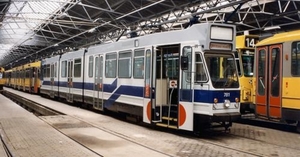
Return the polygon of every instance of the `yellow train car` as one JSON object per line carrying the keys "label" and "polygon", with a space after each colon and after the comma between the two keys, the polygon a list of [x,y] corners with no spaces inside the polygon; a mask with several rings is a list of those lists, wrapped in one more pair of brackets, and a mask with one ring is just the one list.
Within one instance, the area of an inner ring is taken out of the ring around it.
{"label": "yellow train car", "polygon": [[4,86],[9,87],[11,87],[11,83],[12,69],[8,69],[10,70],[5,70],[4,75],[4,77],[5,81]]}
{"label": "yellow train car", "polygon": [[263,40],[256,44],[256,48],[255,61],[256,67],[254,75],[255,81],[254,83],[255,93],[254,97],[256,101],[255,105],[256,109],[256,114],[258,117],[262,117],[274,120],[284,121],[288,123],[292,123],[297,124],[297,130],[300,131],[300,96],[299,92],[300,86],[300,30],[294,31],[277,34],[264,40]]}
{"label": "yellow train car", "polygon": [[10,73],[10,78],[6,78],[6,81],[9,87],[13,87],[12,88],[24,91],[31,93],[39,93],[40,89],[40,83],[41,85],[40,76],[41,61],[37,61],[35,62],[29,63],[16,67],[13,68],[5,72]]}
{"label": "yellow train car", "polygon": [[241,113],[245,113],[246,111],[250,112],[254,112],[254,108],[253,104],[254,100],[251,96],[253,92],[252,87],[253,89],[252,81],[253,77],[255,46],[259,39],[259,35],[241,35],[236,37],[236,48],[238,56],[238,62],[239,68],[238,66],[239,74],[239,80],[241,88],[240,97],[240,101],[241,105],[240,109]]}
{"label": "yellow train car", "polygon": [[5,81],[4,75],[5,69],[3,67],[0,67],[0,90],[3,90],[3,85],[4,87]]}
{"label": "yellow train car", "polygon": [[22,68],[21,88],[22,90],[31,93],[39,93],[40,84],[40,80],[39,76],[40,72],[41,62],[39,61],[35,61],[37,62],[29,63],[28,63],[22,66]]}

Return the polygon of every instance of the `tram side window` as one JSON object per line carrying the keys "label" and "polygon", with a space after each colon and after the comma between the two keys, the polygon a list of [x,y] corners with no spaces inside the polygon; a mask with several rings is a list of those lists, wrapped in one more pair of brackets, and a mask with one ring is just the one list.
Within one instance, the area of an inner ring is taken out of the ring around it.
{"label": "tram side window", "polygon": [[191,72],[192,66],[192,47],[188,46],[184,46],[182,50],[183,50],[183,56],[188,57],[188,69],[183,71],[181,76],[183,81],[182,81],[180,93],[181,99],[187,101],[191,101],[192,99],[191,81],[191,77],[192,71]]}
{"label": "tram side window", "polygon": [[46,65],[44,65],[42,66],[43,72],[42,70],[43,76],[44,79],[46,76]]}
{"label": "tram side window", "polygon": [[75,59],[74,62],[74,77],[81,77],[81,58],[77,58],[79,59]]}
{"label": "tram side window", "polygon": [[258,94],[260,95],[264,95],[265,93],[265,68],[266,64],[265,61],[266,53],[264,49],[262,49],[261,51],[260,49],[258,56],[259,54],[258,59],[258,79],[259,77],[258,84]]}
{"label": "tram side window", "polygon": [[118,74],[119,78],[130,78],[131,76],[131,67],[132,61],[131,63],[132,58],[132,54],[131,51],[126,51],[128,52],[121,52],[119,53],[118,66]]}
{"label": "tram side window", "polygon": [[53,78],[54,76],[54,64],[51,64],[50,71],[50,77]]}
{"label": "tram side window", "polygon": [[89,57],[89,62],[88,75],[90,78],[93,77],[93,65],[94,57],[92,56]]}
{"label": "tram side window", "polygon": [[61,68],[61,77],[65,78],[67,75],[67,61],[62,61],[61,64],[62,65]]}
{"label": "tram side window", "polygon": [[57,63],[55,61],[54,68],[54,76],[56,79],[57,75]]}
{"label": "tram side window", "polygon": [[26,70],[25,71],[25,78],[29,78],[30,77],[29,74],[29,69],[28,69]]}
{"label": "tram side window", "polygon": [[106,78],[115,78],[116,76],[116,68],[117,60],[116,62],[117,56],[117,54],[115,53],[109,53],[111,54],[106,54],[105,69],[105,74]]}
{"label": "tram side window", "polygon": [[298,42],[293,42],[292,45],[291,63],[291,74],[294,76],[300,76],[300,41]]}
{"label": "tram side window", "polygon": [[20,69],[19,74],[19,78],[22,78],[22,71]]}
{"label": "tram side window", "polygon": [[203,82],[207,81],[207,77],[204,67],[202,59],[200,54],[195,54],[195,82]]}
{"label": "tram side window", "polygon": [[274,96],[279,96],[279,91],[280,89],[279,90],[280,84],[278,83],[280,83],[279,79],[281,79],[277,76],[280,76],[280,71],[279,67],[280,61],[280,52],[281,52],[279,48],[273,48],[272,51],[271,56],[272,54],[271,69],[270,68],[272,76],[271,90],[271,94]]}
{"label": "tram side window", "polygon": [[47,64],[46,67],[46,77],[50,77],[50,64]]}
{"label": "tram side window", "polygon": [[183,48],[183,55],[188,57],[188,70],[186,71],[184,71],[185,77],[186,82],[190,82],[191,78],[191,74],[192,62],[192,48],[188,46],[187,46]]}
{"label": "tram side window", "polygon": [[25,78],[25,70],[22,70],[22,78]]}
{"label": "tram side window", "polygon": [[133,73],[133,77],[136,78],[144,78],[144,49],[139,49],[141,50],[135,50],[134,53]]}

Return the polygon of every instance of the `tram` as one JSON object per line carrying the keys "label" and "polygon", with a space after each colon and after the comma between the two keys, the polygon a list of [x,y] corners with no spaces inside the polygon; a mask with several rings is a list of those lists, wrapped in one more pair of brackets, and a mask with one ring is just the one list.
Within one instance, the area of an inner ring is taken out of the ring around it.
{"label": "tram", "polygon": [[256,102],[255,104],[256,108],[256,116],[259,117],[277,121],[296,124],[297,125],[297,129],[300,133],[300,96],[299,92],[300,86],[299,82],[300,80],[300,30],[295,31],[280,33],[261,41],[256,44],[255,62],[256,66],[254,76],[254,89],[255,93],[254,95]]}
{"label": "tram", "polygon": [[259,35],[241,35],[236,37],[236,46],[238,62],[238,68],[239,80],[241,88],[240,99],[241,106],[240,108],[242,113],[248,112],[253,113],[255,108],[253,104],[255,100],[252,98],[253,90],[252,91],[253,87],[252,81],[253,77],[254,65],[255,44],[257,43],[259,39]]}
{"label": "tram", "polygon": [[111,111],[139,119],[145,123],[158,126],[181,130],[196,131],[209,127],[230,127],[234,121],[240,118],[240,87],[237,73],[237,67],[234,56],[235,48],[235,26],[228,24],[205,23],[193,25],[188,29],[167,32],[155,33],[107,44],[95,45],[88,48],[73,51],[41,60],[41,79],[40,94],[48,97],[65,101],[72,103],[88,105],[95,109],[102,111]]}

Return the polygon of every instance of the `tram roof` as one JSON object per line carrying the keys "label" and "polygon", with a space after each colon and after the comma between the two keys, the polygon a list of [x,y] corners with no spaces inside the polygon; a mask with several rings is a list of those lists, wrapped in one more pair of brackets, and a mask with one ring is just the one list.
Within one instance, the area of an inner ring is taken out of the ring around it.
{"label": "tram roof", "polygon": [[281,31],[285,31],[298,28],[300,21],[299,11],[300,5],[300,1],[248,0],[233,1],[223,0],[114,0],[26,0],[0,0],[0,65],[11,68],[22,64],[53,55],[64,53],[73,49],[111,41],[115,42],[121,40],[128,38],[135,34],[139,36],[146,34],[180,29],[184,29],[195,22],[232,23],[236,25],[238,35],[246,32],[259,35]]}
{"label": "tram roof", "polygon": [[299,41],[300,39],[300,30],[295,30],[297,31],[293,31],[281,33],[276,34],[271,37],[265,39],[257,43],[256,46],[270,45],[278,43],[281,43],[289,41]]}

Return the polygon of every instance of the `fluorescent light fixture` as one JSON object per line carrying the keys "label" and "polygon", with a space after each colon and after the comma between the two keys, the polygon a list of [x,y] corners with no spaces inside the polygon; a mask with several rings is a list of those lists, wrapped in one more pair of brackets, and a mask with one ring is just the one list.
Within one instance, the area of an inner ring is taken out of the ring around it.
{"label": "fluorescent light fixture", "polygon": [[264,31],[277,29],[281,29],[281,27],[279,26],[269,26],[271,27],[266,27],[265,26]]}

